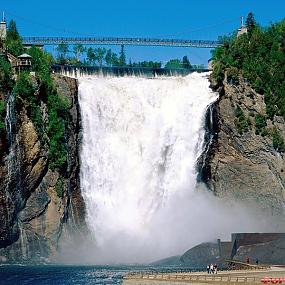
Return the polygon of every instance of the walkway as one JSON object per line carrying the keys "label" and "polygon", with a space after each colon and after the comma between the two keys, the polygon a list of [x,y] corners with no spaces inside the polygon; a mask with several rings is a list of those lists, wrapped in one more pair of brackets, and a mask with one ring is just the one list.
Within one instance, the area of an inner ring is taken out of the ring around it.
{"label": "walkway", "polygon": [[72,44],[100,45],[121,45],[144,46],[154,46],[177,47],[185,47],[208,48],[214,48],[222,45],[222,42],[213,40],[195,40],[173,39],[165,39],[143,38],[131,38],[109,37],[22,37],[24,45],[57,45],[61,43]]}
{"label": "walkway", "polygon": [[201,273],[202,272],[184,273],[142,274],[133,274],[127,275],[124,279],[123,285],[169,285],[173,284],[177,285],[194,284],[198,285],[199,284],[233,285],[240,284],[275,284],[271,283],[271,279],[266,279],[265,277],[273,278],[273,282],[276,282],[276,278],[281,278],[282,282],[278,281],[278,284],[285,283],[285,268],[273,268],[268,270],[243,270],[221,271],[216,275]]}

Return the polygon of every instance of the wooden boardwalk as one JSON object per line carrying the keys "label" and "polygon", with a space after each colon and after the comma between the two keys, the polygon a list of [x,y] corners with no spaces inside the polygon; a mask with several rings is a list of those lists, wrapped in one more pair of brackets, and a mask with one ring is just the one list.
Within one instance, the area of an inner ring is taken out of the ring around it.
{"label": "wooden boardwalk", "polygon": [[278,279],[278,285],[279,284],[285,284],[285,269],[279,268],[273,269],[242,270],[221,271],[216,274],[207,274],[199,272],[187,273],[162,273],[150,274],[146,273],[136,274],[130,274],[125,276],[123,284],[126,285],[168,285],[173,284],[177,285],[184,284],[214,284],[232,285],[241,284],[277,284],[277,283],[273,283]]}

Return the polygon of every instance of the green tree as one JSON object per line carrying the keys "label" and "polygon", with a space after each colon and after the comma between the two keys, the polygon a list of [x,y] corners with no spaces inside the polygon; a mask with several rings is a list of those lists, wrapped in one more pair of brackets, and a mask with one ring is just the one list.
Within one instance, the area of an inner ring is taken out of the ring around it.
{"label": "green tree", "polygon": [[191,65],[189,60],[187,56],[185,56],[187,55],[183,56],[182,63],[183,68],[190,69],[191,69],[192,66]]}
{"label": "green tree", "polygon": [[67,44],[63,42],[59,44],[56,49],[58,53],[58,60],[60,64],[65,64],[67,62],[66,58],[69,51],[69,49],[68,44]]}
{"label": "green tree", "polygon": [[93,49],[94,48],[89,47],[87,50],[87,59],[89,63],[89,64],[93,65],[96,58],[95,53]]}
{"label": "green tree", "polygon": [[102,67],[104,58],[106,53],[106,49],[104,48],[98,48],[94,50],[95,54],[96,61],[97,61],[100,67]]}
{"label": "green tree", "polygon": [[272,141],[274,149],[279,152],[284,152],[285,150],[285,146],[284,141],[280,134],[276,128],[274,128],[272,134]]}
{"label": "green tree", "polygon": [[178,59],[172,59],[170,60],[166,63],[165,68],[171,68],[169,69],[174,68],[181,68],[182,66],[182,62]]}
{"label": "green tree", "polygon": [[119,65],[121,66],[125,66],[126,64],[126,56],[124,48],[124,45],[121,45],[121,48],[119,58]]}
{"label": "green tree", "polygon": [[14,56],[18,56],[24,51],[21,38],[17,30],[16,23],[14,20],[11,20],[8,26],[7,30],[6,45],[8,52],[14,55]]}
{"label": "green tree", "polygon": [[112,66],[118,66],[119,64],[119,59],[117,54],[113,52],[111,58],[112,56]]}
{"label": "green tree", "polygon": [[254,16],[252,12],[251,12],[247,15],[246,22],[246,26],[249,33],[251,35],[252,32],[256,25],[256,22]]}
{"label": "green tree", "polygon": [[0,91],[5,92],[6,92],[12,89],[13,83],[14,83],[12,77],[12,70],[11,65],[4,57],[0,57]]}
{"label": "green tree", "polygon": [[105,63],[106,61],[107,66],[111,66],[112,64],[112,50],[110,49],[109,48],[106,52],[105,59]]}
{"label": "green tree", "polygon": [[85,48],[82,44],[76,44],[75,46],[74,44],[73,51],[73,52],[78,63],[79,62],[80,62],[81,55],[85,52],[86,49]]}

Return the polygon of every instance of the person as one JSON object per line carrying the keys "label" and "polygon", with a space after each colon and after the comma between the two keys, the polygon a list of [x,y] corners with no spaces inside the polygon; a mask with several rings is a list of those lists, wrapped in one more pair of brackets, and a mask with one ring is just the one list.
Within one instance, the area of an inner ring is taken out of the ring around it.
{"label": "person", "polygon": [[258,265],[259,264],[259,260],[257,258],[256,260],[256,265]]}
{"label": "person", "polygon": [[217,274],[217,264],[214,264],[213,269],[214,267],[214,273]]}
{"label": "person", "polygon": [[207,268],[207,272],[209,275],[210,271],[210,265],[208,263]]}
{"label": "person", "polygon": [[214,267],[212,263],[210,266],[210,274],[213,274],[214,272]]}
{"label": "person", "polygon": [[248,263],[249,265],[250,261],[249,256],[248,258],[247,256],[246,263]]}

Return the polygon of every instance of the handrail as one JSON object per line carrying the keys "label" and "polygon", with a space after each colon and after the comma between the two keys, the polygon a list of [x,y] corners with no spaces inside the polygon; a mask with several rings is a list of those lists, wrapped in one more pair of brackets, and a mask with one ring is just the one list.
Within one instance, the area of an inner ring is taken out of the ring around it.
{"label": "handrail", "polygon": [[156,46],[162,46],[185,47],[191,47],[212,48],[217,47],[223,44],[221,41],[211,40],[195,40],[173,39],[169,39],[161,38],[163,39],[155,38],[137,38],[115,37],[22,37],[23,43],[27,45],[28,44],[40,44],[47,45],[63,43],[67,43],[74,44],[78,43],[85,44],[93,44],[100,45],[104,44],[119,45],[133,45]]}
{"label": "handrail", "polygon": [[210,281],[231,282],[244,282],[249,283],[253,282],[260,281],[260,277],[252,276],[235,276],[227,275],[229,276],[221,275],[201,275],[179,274],[146,274],[140,273],[142,274],[129,274],[123,277],[124,279],[129,280],[140,280],[142,279],[162,281],[165,280],[173,280],[204,281]]}

